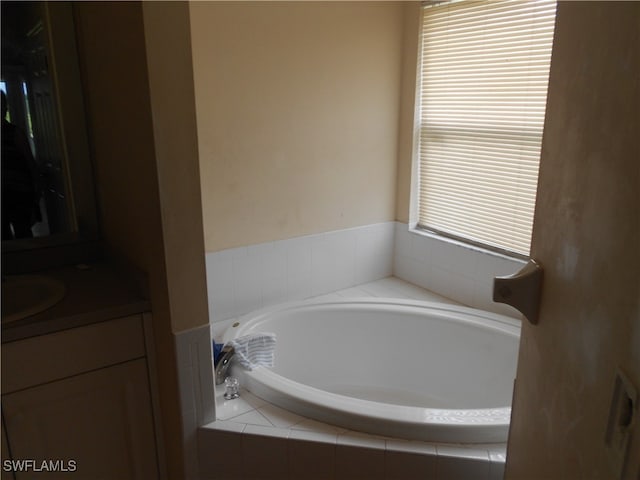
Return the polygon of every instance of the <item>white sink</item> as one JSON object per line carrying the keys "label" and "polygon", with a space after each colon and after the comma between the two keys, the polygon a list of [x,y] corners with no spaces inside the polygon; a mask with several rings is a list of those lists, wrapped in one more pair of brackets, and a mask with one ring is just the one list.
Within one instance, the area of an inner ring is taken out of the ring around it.
{"label": "white sink", "polygon": [[66,292],[64,284],[58,280],[42,275],[15,275],[2,278],[1,301],[1,320],[3,325],[44,311],[52,307],[62,300]]}

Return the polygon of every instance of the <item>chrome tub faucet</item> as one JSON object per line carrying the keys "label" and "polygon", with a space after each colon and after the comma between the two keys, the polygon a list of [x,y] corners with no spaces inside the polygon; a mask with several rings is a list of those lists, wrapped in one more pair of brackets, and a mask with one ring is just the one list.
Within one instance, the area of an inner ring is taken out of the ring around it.
{"label": "chrome tub faucet", "polygon": [[230,361],[235,353],[233,346],[225,345],[222,349],[218,358],[215,368],[215,384],[218,385],[223,384],[227,375],[227,371],[230,365]]}

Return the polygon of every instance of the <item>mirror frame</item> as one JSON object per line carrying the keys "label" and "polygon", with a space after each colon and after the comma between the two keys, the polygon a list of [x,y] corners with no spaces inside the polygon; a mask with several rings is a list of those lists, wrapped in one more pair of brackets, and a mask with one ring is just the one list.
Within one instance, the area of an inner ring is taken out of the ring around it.
{"label": "mirror frame", "polygon": [[97,240],[99,235],[98,211],[92,160],[90,153],[90,146],[83,84],[78,52],[77,37],[72,2],[48,2],[42,1],[42,5],[49,49],[49,65],[51,73],[60,128],[60,133],[65,179],[69,196],[67,204],[70,231],[26,239],[2,241],[2,254],[10,253]]}

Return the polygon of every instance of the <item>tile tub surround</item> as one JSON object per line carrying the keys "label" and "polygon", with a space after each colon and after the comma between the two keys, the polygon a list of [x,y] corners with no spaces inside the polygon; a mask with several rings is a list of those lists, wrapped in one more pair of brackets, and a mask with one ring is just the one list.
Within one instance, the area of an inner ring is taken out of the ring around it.
{"label": "tile tub surround", "polygon": [[207,253],[206,261],[210,322],[214,323],[238,316],[263,307],[294,300],[300,300],[324,294],[390,276],[393,269],[393,251],[396,225],[393,221],[341,230]]}
{"label": "tile tub surround", "polygon": [[[198,429],[198,455],[201,479],[279,478],[302,479],[354,479],[358,478],[403,479],[421,478],[436,479],[502,479],[506,455],[506,444],[438,444],[382,437],[352,431],[299,416],[273,405],[242,389],[240,399],[226,401],[223,397],[223,388],[219,388],[216,397],[217,420]],[[459,303],[394,277],[389,277],[315,297],[327,299],[363,297],[385,297],[444,302],[455,304]],[[220,335],[234,319],[211,325],[212,336]]]}
{"label": "tile tub surround", "polygon": [[493,280],[495,276],[512,274],[520,269],[526,262],[428,234],[410,231],[408,225],[400,222],[387,222],[207,253],[206,261],[210,322],[217,323],[263,307],[285,302],[304,299],[359,285],[392,275],[468,306],[520,318],[519,312],[509,306],[492,302]]}
{"label": "tile tub surround", "polygon": [[174,338],[176,351],[177,369],[180,392],[180,402],[182,425],[182,439],[184,452],[185,478],[189,480],[195,480],[199,478],[198,467],[197,431],[199,426],[212,422],[216,419],[214,382],[213,377],[213,365],[210,330],[209,324],[200,327],[177,333]]}
{"label": "tile tub surround", "polygon": [[506,256],[429,233],[410,230],[408,224],[396,222],[395,227],[393,271],[394,276],[471,307],[514,317],[520,319],[521,313],[507,305],[493,302],[493,277],[513,274],[525,265],[526,261]]}

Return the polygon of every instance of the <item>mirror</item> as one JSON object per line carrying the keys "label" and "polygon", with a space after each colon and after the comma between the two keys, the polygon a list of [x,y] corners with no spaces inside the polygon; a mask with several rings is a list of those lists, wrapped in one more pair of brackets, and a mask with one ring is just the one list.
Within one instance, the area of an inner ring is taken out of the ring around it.
{"label": "mirror", "polygon": [[89,150],[81,74],[78,59],[72,3],[68,2],[40,2],[2,1],[1,5],[2,59],[0,86],[6,97],[7,115],[2,121],[2,251],[17,248],[33,248],[46,243],[48,239],[60,244],[60,238],[75,238],[79,233],[94,236],[97,232],[96,206]]}

